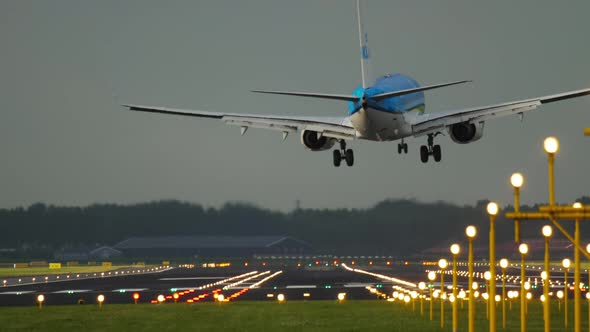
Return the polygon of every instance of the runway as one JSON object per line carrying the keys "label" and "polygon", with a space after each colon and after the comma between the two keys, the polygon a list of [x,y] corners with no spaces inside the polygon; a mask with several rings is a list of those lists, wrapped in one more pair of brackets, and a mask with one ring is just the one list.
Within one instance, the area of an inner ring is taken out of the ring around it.
{"label": "runway", "polygon": [[[59,282],[44,282],[8,287],[0,287],[0,306],[16,306],[35,305],[37,294],[44,294],[45,300],[44,305],[91,304],[96,304],[97,295],[104,294],[106,303],[133,303],[133,293],[138,293],[140,297],[138,303],[156,303],[159,295],[163,295],[166,302],[185,302],[212,301],[219,294],[232,301],[274,301],[278,294],[283,294],[287,300],[336,300],[338,293],[346,292],[348,299],[370,299],[375,297],[365,287],[388,283],[372,276],[359,274],[348,271],[340,267],[333,267],[321,269],[286,269],[279,267],[263,266],[256,268],[205,269],[198,267],[176,267],[154,273],[136,274],[119,274],[115,277],[106,276],[91,278],[66,279]],[[415,269],[401,269],[408,277],[416,277]],[[178,299],[172,298],[176,292]],[[43,279],[42,275],[35,280]]]}

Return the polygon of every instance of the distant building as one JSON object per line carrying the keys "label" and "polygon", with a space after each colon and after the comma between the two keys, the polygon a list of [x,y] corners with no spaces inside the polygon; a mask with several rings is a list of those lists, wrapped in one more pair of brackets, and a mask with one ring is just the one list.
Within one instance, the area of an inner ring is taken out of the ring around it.
{"label": "distant building", "polygon": [[88,256],[93,259],[103,260],[115,257],[121,256],[122,254],[123,253],[119,250],[107,246],[103,246],[98,248],[97,248],[89,252]]}
{"label": "distant building", "polygon": [[311,245],[303,241],[286,236],[167,236],[165,237],[133,237],[116,244],[113,248],[120,251],[127,257],[245,257],[257,254],[307,254],[313,251]]}

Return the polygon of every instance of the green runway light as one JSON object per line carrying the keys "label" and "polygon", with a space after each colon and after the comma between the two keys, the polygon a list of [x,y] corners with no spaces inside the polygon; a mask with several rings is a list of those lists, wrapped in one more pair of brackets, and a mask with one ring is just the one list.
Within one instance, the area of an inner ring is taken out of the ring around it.
{"label": "green runway light", "polygon": [[177,290],[177,288],[172,288],[171,287],[170,292],[176,292]]}

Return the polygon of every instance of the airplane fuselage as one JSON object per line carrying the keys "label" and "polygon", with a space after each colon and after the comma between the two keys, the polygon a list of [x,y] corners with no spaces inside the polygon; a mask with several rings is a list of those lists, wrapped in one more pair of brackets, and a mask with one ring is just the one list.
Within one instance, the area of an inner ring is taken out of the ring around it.
{"label": "airplane fuselage", "polygon": [[360,86],[353,91],[353,95],[361,97],[364,95],[365,99],[358,102],[349,102],[349,118],[352,125],[357,131],[359,138],[368,140],[379,141],[390,141],[400,139],[408,136],[412,134],[411,120],[418,115],[423,113],[425,109],[425,101],[423,92],[418,92],[389,98],[378,101],[371,100],[369,96],[390,92],[418,88],[419,84],[413,79],[405,75],[399,74],[390,74],[378,78],[373,85],[365,89]]}

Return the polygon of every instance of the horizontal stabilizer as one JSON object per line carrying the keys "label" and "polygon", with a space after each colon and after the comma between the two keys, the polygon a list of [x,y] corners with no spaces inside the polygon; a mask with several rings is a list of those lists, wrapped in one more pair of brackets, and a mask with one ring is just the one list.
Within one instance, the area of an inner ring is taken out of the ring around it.
{"label": "horizontal stabilizer", "polygon": [[470,80],[465,80],[461,81],[451,82],[446,83],[438,84],[403,90],[389,92],[381,94],[375,95],[369,97],[370,99],[378,101],[384,99],[413,93],[423,91],[440,88],[443,87],[471,82]]}
{"label": "horizontal stabilizer", "polygon": [[317,93],[298,92],[282,91],[258,90],[253,90],[250,92],[270,94],[285,95],[304,97],[324,99],[338,100],[349,101],[358,101],[361,97],[350,95],[331,94]]}

